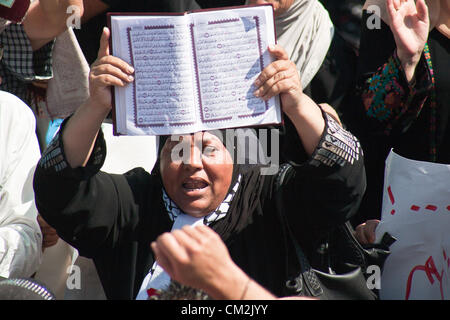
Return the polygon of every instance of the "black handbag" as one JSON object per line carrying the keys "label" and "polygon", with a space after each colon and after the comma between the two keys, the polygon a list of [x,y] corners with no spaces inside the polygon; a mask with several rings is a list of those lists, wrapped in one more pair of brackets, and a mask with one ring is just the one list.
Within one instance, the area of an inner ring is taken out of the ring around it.
{"label": "black handbag", "polygon": [[389,252],[388,247],[395,240],[386,234],[381,244],[367,248],[362,247],[354,237],[351,231],[349,222],[339,226],[328,235],[327,242],[323,244],[325,249],[320,250],[323,257],[320,270],[311,266],[309,261],[300,247],[291,230],[284,212],[281,186],[286,174],[292,166],[285,163],[280,169],[276,178],[275,187],[275,204],[282,227],[286,243],[290,243],[295,251],[295,255],[298,261],[299,269],[295,276],[288,279],[285,284],[285,296],[305,296],[314,297],[325,300],[374,300],[378,298],[376,290],[369,289],[364,271],[371,264],[376,264],[381,268]]}

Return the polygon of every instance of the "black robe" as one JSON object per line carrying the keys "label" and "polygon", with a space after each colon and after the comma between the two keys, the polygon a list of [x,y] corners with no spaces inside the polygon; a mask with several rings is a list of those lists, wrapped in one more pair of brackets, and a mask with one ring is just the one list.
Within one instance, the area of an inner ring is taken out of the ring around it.
{"label": "black robe", "polygon": [[[172,225],[162,199],[162,181],[157,169],[152,175],[141,168],[136,168],[123,175],[110,174],[99,171],[106,155],[106,146],[101,131],[86,168],[71,169],[65,159],[61,136],[57,135],[42,156],[35,173],[34,186],[38,210],[45,220],[56,229],[60,237],[79,250],[79,254],[93,259],[108,299],[134,299],[154,260],[150,245],[161,233],[171,230]],[[346,220],[356,212],[365,189],[365,176],[362,153],[358,143],[353,136],[336,127],[332,120],[326,115],[326,127],[319,146],[306,162],[294,165],[294,171],[282,186],[287,218],[297,239],[307,255],[311,254],[321,237],[333,226]],[[250,213],[246,211],[245,221],[239,221],[239,227],[224,235],[219,232],[226,244],[234,261],[251,277],[276,295],[282,295],[284,283],[295,267],[291,262],[295,262],[295,257],[286,262],[287,247],[284,241],[273,198],[273,188],[276,175],[268,175],[259,178],[262,185]],[[336,154],[323,147],[330,147],[327,141],[334,141],[343,149]],[[221,230],[226,217],[210,225],[215,230]],[[239,209],[246,206],[242,203],[236,203],[235,208],[226,215],[239,214]],[[353,150],[354,155],[343,153],[344,149]],[[246,197],[241,197],[235,201],[245,201]],[[60,132],[64,131],[64,124]]]}

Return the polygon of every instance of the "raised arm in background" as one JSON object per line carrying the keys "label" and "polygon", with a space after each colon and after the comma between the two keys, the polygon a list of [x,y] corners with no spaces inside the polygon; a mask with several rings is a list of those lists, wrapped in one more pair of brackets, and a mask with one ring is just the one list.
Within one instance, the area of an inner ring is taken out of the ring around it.
{"label": "raised arm in background", "polygon": [[[58,35],[67,29],[67,22],[73,13],[80,14],[80,19],[84,11],[83,0],[37,0],[32,2],[23,23],[24,29],[31,43],[33,50],[39,49]],[[70,10],[69,6],[77,6],[79,10]]]}

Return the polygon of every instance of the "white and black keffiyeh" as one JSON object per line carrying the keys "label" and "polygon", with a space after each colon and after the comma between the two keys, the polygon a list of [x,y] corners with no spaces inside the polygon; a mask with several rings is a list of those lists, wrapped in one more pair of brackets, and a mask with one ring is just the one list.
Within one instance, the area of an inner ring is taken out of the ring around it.
{"label": "white and black keffiyeh", "polygon": [[[213,222],[217,221],[225,217],[227,213],[230,206],[231,201],[233,200],[234,196],[238,190],[242,175],[239,175],[236,182],[222,203],[218,206],[216,210],[207,215],[203,219],[204,225],[209,225]],[[182,210],[178,208],[178,206],[171,200],[163,188],[163,198],[164,204],[168,214],[171,221],[175,222],[176,218],[182,214],[184,214]]]}
{"label": "white and black keffiyeh", "polygon": [[[214,211],[202,218],[196,218],[186,214],[174,203],[163,189],[162,195],[164,204],[170,219],[173,221],[172,231],[177,229],[181,229],[183,226],[188,225],[194,226],[203,224],[208,225],[219,220],[224,218],[227,214],[231,203],[239,188],[242,176],[239,174],[233,187],[229,191],[223,202]],[[146,277],[145,277],[138,294],[136,298],[138,300],[145,300],[149,298],[152,292],[156,292],[165,288],[170,285],[170,277],[155,261]]]}

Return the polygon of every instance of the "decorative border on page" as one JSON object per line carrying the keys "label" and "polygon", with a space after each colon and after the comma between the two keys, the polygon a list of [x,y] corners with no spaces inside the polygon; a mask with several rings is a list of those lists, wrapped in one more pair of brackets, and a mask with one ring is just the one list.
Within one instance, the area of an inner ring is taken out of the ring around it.
{"label": "decorative border on page", "polygon": [[232,19],[224,19],[220,20],[208,21],[208,23],[209,25],[225,23],[234,22],[238,22],[241,20],[238,18],[234,18]]}
{"label": "decorative border on page", "polygon": [[[133,87],[133,104],[134,122],[135,126],[139,128],[158,127],[164,127],[167,123],[165,122],[161,123],[149,124],[139,124],[137,120],[137,104],[136,100],[137,92],[136,82],[135,81],[132,83]],[[131,37],[131,27],[127,28],[128,42],[131,62],[134,66],[134,57],[132,48]],[[161,29],[173,29],[175,25],[155,25],[151,26],[144,26],[144,30]],[[195,124],[195,122],[187,122],[183,123],[169,123],[167,124],[172,127],[175,126],[183,126]]]}
{"label": "decorative border on page", "polygon": [[[199,106],[199,111],[202,123],[218,122],[230,120],[234,117],[228,117],[213,119],[208,120],[204,119],[202,110],[203,108],[201,97],[200,85],[195,44],[193,28],[194,28],[194,24],[190,24],[190,29],[194,54],[194,64],[196,79],[198,96]],[[255,23],[257,31],[257,37],[260,60],[261,72],[263,69],[264,65],[262,48],[261,33],[259,20],[259,16],[253,16]],[[209,25],[216,24],[220,24],[240,21],[240,18],[234,18],[232,19],[228,19],[209,21],[208,22]],[[266,110],[263,112],[255,113],[248,115],[243,115],[237,116],[240,118],[247,118],[256,117],[260,115],[265,113],[269,108],[268,101],[265,101]]]}
{"label": "decorative border on page", "polygon": [[192,46],[194,63],[195,75],[196,84],[197,90],[197,94],[199,106],[199,113],[201,116],[203,122],[203,118],[202,111],[203,107],[201,94],[200,87],[200,82],[199,77],[198,66],[195,42],[194,33],[194,23],[191,23],[190,26],[191,42]]}
{"label": "decorative border on page", "polygon": [[[261,33],[260,28],[259,17],[257,16],[253,16],[253,18],[255,21],[256,26],[257,30],[258,43],[258,47],[260,55],[260,60],[261,72],[263,71],[264,65],[263,53],[261,40],[260,31]],[[269,106],[268,101],[265,101],[265,104],[266,108],[264,112],[255,113],[250,115],[244,115],[238,117],[241,118],[255,117],[265,113],[269,108]]]}

